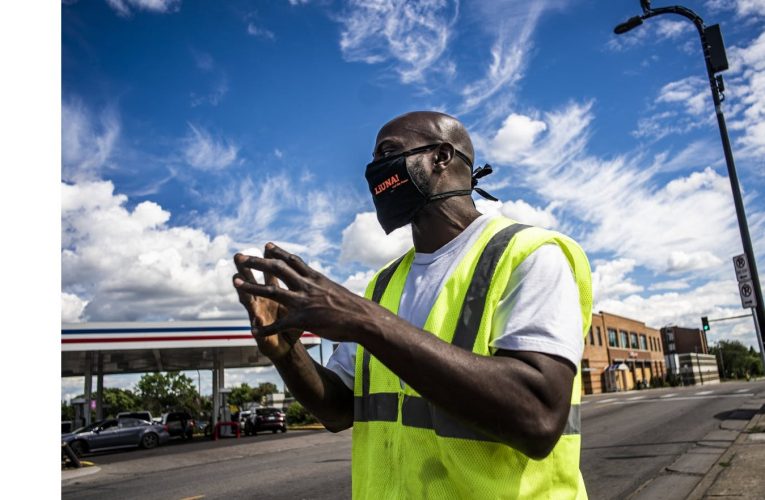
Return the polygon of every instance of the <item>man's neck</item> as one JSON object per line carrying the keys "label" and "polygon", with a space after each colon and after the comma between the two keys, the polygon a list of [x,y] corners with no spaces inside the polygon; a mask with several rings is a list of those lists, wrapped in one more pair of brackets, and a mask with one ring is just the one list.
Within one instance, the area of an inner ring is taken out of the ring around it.
{"label": "man's neck", "polygon": [[476,209],[470,197],[466,196],[449,198],[429,204],[420,211],[412,222],[412,232],[415,251],[419,253],[433,253],[456,237],[481,215]]}

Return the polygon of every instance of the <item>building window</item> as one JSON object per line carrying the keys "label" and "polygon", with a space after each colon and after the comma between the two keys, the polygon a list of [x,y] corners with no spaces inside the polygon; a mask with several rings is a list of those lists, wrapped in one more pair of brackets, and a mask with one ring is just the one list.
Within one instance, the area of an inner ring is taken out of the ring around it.
{"label": "building window", "polygon": [[647,339],[645,335],[641,334],[640,337],[640,349],[643,350],[648,350],[647,341]]}
{"label": "building window", "polygon": [[630,347],[633,349],[639,349],[638,336],[635,332],[631,332],[630,335]]}
{"label": "building window", "polygon": [[589,341],[590,345],[594,345],[594,343],[593,330],[592,325],[589,330]]}
{"label": "building window", "polygon": [[617,331],[613,329],[609,328],[607,329],[608,335],[608,345],[611,347],[618,347],[617,336]]}
{"label": "building window", "polygon": [[598,341],[598,345],[601,346],[603,345],[601,331],[600,327],[595,327],[597,340]]}
{"label": "building window", "polygon": [[629,343],[628,334],[625,330],[621,330],[619,331],[620,335],[620,346],[623,348],[629,348]]}

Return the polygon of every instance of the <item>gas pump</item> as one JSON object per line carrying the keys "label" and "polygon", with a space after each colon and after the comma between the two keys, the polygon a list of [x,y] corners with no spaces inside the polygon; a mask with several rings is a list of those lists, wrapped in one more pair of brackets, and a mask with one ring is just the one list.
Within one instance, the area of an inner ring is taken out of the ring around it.
{"label": "gas pump", "polygon": [[[219,422],[231,422],[231,414],[228,401],[232,389],[224,389],[219,390],[220,400],[220,407]],[[220,427],[220,436],[227,437],[233,436],[233,428],[229,425],[225,425]]]}

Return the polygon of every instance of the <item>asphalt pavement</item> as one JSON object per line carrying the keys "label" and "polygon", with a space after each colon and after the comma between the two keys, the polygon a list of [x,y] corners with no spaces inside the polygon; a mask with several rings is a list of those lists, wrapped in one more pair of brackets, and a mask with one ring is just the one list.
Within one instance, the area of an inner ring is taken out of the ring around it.
{"label": "asphalt pavement", "polygon": [[[153,450],[132,450],[95,454],[87,458],[100,469],[93,474],[62,480],[62,497],[66,499],[235,499],[256,498],[279,499],[333,499],[350,498],[350,473],[351,431],[334,434],[324,431],[291,431],[285,434],[269,434],[216,441],[197,440],[192,443],[176,441]],[[741,405],[758,394],[765,395],[765,381],[758,381],[676,388],[656,389],[584,397],[582,411],[583,442],[581,467],[590,499],[628,498],[639,490],[645,492],[653,480],[666,474],[666,469],[679,461],[719,428],[722,422],[730,422]]]}

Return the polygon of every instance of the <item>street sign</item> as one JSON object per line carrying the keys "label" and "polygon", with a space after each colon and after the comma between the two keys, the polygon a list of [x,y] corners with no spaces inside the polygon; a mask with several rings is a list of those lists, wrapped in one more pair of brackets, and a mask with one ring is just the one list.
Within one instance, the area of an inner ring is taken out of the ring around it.
{"label": "street sign", "polygon": [[756,307],[756,301],[755,292],[753,284],[751,280],[747,280],[739,282],[739,290],[743,308],[751,308]]}
{"label": "street sign", "polygon": [[733,258],[734,267],[736,275],[737,280],[740,284],[743,281],[751,280],[751,275],[749,267],[748,261],[745,254],[741,254],[734,257]]}

